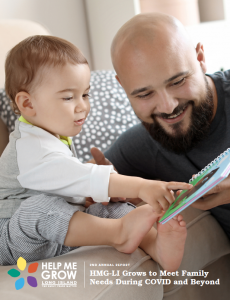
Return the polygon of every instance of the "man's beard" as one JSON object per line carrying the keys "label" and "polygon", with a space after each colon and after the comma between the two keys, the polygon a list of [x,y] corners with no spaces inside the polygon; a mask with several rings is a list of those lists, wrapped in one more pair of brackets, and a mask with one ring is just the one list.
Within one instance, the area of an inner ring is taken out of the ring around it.
{"label": "man's beard", "polygon": [[[175,135],[167,133],[164,129],[159,123],[155,115],[150,115],[154,123],[147,123],[142,121],[142,123],[149,133],[153,139],[160,143],[166,149],[177,154],[183,154],[189,151],[207,136],[211,123],[213,115],[214,106],[213,97],[212,91],[204,74],[204,78],[206,85],[206,95],[205,99],[201,100],[201,103],[197,106],[194,105],[194,101],[191,100],[186,103],[193,105],[192,106],[191,123],[188,130],[184,134],[181,122],[176,123],[171,125],[173,129],[176,134]],[[168,115],[163,113],[160,116],[164,118],[165,117],[176,114],[182,110],[185,106],[185,103],[175,108],[172,114]]]}

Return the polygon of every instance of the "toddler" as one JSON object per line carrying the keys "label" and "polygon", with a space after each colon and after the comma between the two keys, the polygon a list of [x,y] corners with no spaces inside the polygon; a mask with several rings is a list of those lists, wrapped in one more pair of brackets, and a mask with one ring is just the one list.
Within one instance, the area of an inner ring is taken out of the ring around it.
{"label": "toddler", "polygon": [[[85,58],[76,46],[60,38],[49,36],[33,36],[24,40],[14,47],[8,54],[5,65],[6,76],[5,89],[11,100],[14,111],[20,115],[10,136],[10,141],[0,159],[0,265],[16,264],[17,259],[21,256],[29,262],[56,256],[69,252],[74,248],[85,245],[109,245],[124,253],[131,253],[139,246],[165,269],[173,272],[179,267],[183,254],[186,235],[185,223],[180,215],[171,220],[165,225],[158,224],[158,231],[154,230],[153,225],[174,199],[172,189],[189,189],[191,185],[184,183],[169,183],[119,175],[112,166],[101,166],[93,164],[82,164],[77,157],[70,137],[79,134],[89,112],[90,69]],[[148,204],[136,208],[130,203],[110,203],[106,206],[100,202],[109,202],[110,197],[140,198]],[[85,197],[92,197],[96,203],[84,208]]]}

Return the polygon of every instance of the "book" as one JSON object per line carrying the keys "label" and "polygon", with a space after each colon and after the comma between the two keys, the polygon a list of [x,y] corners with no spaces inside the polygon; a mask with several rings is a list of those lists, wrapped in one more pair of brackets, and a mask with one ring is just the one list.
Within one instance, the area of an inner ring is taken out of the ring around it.
{"label": "book", "polygon": [[168,221],[186,208],[194,202],[200,198],[215,186],[218,184],[228,176],[230,172],[230,147],[225,151],[192,178],[188,182],[194,186],[189,190],[183,190],[180,194],[170,206],[163,216],[159,221],[162,225]]}

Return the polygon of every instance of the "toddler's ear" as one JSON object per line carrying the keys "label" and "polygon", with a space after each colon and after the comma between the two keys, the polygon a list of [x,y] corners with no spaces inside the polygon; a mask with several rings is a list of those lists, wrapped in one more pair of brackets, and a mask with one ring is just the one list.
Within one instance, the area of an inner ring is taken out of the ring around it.
{"label": "toddler's ear", "polygon": [[26,92],[22,91],[18,93],[17,92],[15,99],[16,105],[17,103],[18,108],[23,115],[28,116],[34,116],[35,114],[35,109],[33,107],[31,100],[31,95]]}

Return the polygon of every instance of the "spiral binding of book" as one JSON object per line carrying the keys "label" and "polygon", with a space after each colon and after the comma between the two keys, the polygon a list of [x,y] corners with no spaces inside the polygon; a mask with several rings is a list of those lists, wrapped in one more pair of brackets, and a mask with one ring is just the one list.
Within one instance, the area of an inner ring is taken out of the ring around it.
{"label": "spiral binding of book", "polygon": [[201,175],[207,170],[214,164],[218,161],[222,159],[223,157],[229,153],[230,149],[229,147],[227,150],[226,150],[222,153],[215,159],[211,162],[199,172],[190,179],[189,182],[190,183],[196,178]]}

